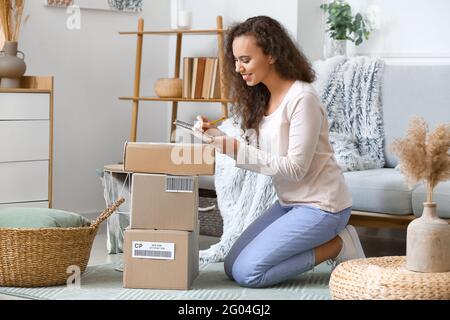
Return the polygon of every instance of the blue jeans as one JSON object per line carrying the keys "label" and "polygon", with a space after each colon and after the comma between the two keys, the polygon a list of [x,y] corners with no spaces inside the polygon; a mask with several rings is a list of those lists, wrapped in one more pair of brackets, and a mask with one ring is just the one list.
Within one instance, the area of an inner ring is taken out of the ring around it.
{"label": "blue jeans", "polygon": [[312,269],[315,263],[314,249],[332,239],[347,225],[351,212],[351,207],[337,213],[332,213],[308,206],[303,205],[293,206],[283,206],[277,201],[261,216],[250,225],[235,242],[225,260],[224,266],[226,274],[242,286],[249,287],[265,287],[276,284]]}

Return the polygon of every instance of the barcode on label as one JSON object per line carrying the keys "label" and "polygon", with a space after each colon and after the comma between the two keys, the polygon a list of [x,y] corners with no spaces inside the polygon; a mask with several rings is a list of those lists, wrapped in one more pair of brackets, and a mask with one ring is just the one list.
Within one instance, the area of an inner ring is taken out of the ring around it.
{"label": "barcode on label", "polygon": [[137,257],[146,257],[159,258],[163,258],[172,259],[172,252],[168,251],[162,251],[144,250],[134,250],[134,256]]}
{"label": "barcode on label", "polygon": [[175,243],[150,242],[134,241],[132,243],[132,257],[135,258],[156,259],[171,260],[175,260]]}
{"label": "barcode on label", "polygon": [[166,176],[166,192],[187,192],[192,193],[194,190],[194,179],[195,178],[191,177]]}

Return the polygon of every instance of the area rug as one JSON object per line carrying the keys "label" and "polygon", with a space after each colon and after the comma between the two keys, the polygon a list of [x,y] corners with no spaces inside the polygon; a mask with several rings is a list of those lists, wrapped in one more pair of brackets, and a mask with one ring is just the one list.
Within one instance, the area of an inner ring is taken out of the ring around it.
{"label": "area rug", "polygon": [[10,295],[24,298],[40,300],[330,300],[328,284],[330,276],[330,266],[325,263],[317,266],[311,271],[277,285],[268,288],[258,289],[244,288],[239,286],[225,275],[222,263],[212,263],[201,267],[199,275],[195,281],[191,290],[182,291],[176,290],[126,289],[122,287],[122,273],[116,270],[116,264],[107,264],[88,267],[81,280],[81,288],[69,288],[65,286],[42,288],[24,288],[0,287],[0,294]]}

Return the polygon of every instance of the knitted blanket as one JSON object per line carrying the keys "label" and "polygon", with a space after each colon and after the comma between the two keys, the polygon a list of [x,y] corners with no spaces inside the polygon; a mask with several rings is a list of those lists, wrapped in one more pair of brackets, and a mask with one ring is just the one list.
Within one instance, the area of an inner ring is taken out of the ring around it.
{"label": "knitted blanket", "polygon": [[[314,85],[326,108],[329,119],[330,141],[335,151],[335,158],[344,171],[361,170],[384,167],[382,111],[380,92],[381,86],[380,82],[384,64],[376,58],[362,57],[348,58],[339,56],[323,61],[314,62],[313,66],[317,76],[317,80]],[[270,207],[277,199],[275,191],[270,177],[235,167],[234,160],[221,154],[216,155],[216,165],[215,183],[218,206],[223,219],[223,233],[219,242],[208,249],[200,251],[200,263],[220,262],[225,258],[235,241],[246,228],[250,224]],[[219,128],[228,135],[241,139],[239,130],[232,120],[226,120]]]}

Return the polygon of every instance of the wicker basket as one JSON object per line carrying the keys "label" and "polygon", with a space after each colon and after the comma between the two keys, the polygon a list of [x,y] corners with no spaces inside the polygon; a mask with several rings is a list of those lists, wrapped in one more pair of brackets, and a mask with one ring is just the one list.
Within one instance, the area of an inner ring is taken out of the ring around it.
{"label": "wicker basket", "polygon": [[434,300],[439,299],[450,300],[450,272],[432,273],[427,273],[415,272],[407,270],[404,256],[388,256],[382,257],[350,260],[338,265],[331,275],[329,286],[332,298],[338,300],[380,299],[385,300]]}
{"label": "wicker basket", "polygon": [[105,211],[88,227],[70,228],[50,228],[30,229],[0,228],[0,286],[17,287],[38,287],[60,285],[65,284],[70,274],[67,273],[67,268],[74,265],[79,267],[82,273],[85,271],[89,259],[93,241],[100,225],[106,219],[125,201],[121,198]]}
{"label": "wicker basket", "polygon": [[223,233],[223,220],[219,210],[217,207],[217,199],[215,198],[199,197],[199,207],[206,207],[215,206],[215,208],[209,211],[204,211],[206,212],[199,211],[200,229],[200,234],[202,235],[216,237],[221,237]]}

